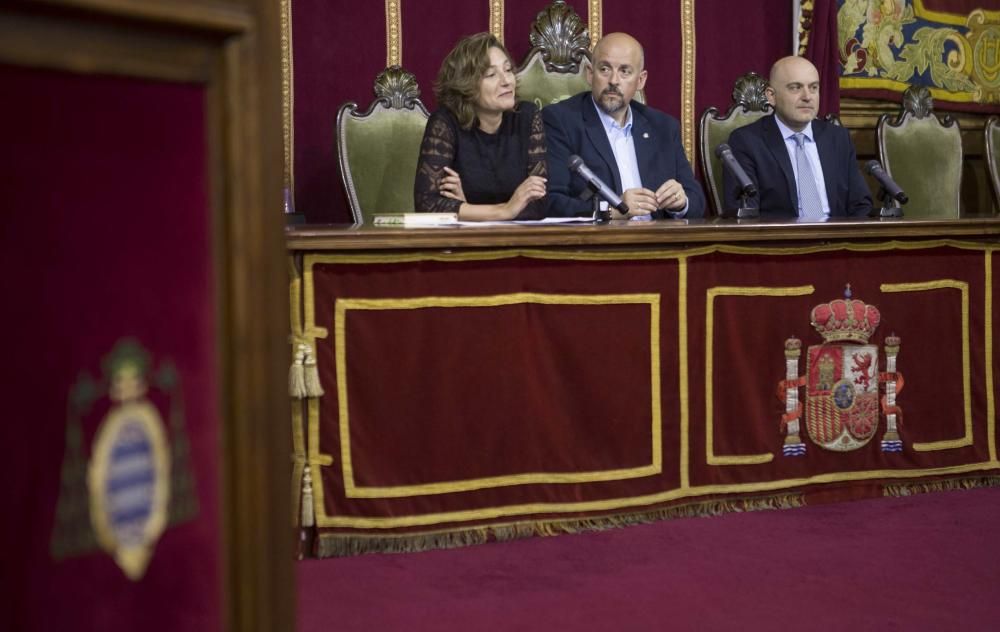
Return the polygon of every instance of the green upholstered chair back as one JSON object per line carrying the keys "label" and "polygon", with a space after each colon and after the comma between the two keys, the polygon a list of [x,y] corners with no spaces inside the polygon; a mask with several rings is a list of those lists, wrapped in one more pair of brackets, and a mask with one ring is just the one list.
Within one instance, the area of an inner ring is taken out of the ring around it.
{"label": "green upholstered chair back", "polygon": [[375,82],[376,99],[366,112],[359,112],[357,103],[347,103],[339,109],[336,123],[338,158],[341,174],[355,223],[370,223],[375,213],[414,212],[413,188],[420,146],[429,114],[419,99],[419,90],[414,75],[397,66],[391,66],[380,73]]}
{"label": "green upholstered chair back", "polygon": [[963,154],[960,130],[957,122],[948,117],[941,120],[933,113],[933,102],[928,89],[923,86],[912,86],[904,92],[901,110],[895,121],[887,113],[880,117],[877,128],[879,152],[883,167],[908,195],[909,201],[903,208],[904,217],[912,218],[937,218],[958,217],[960,213],[960,196]]}
{"label": "green upholstered chair back", "polygon": [[717,108],[711,107],[704,111],[700,121],[700,151],[702,170],[710,191],[710,196],[717,214],[722,215],[723,167],[715,152],[719,144],[727,142],[732,131],[755,121],[771,111],[771,106],[766,99],[765,92],[768,81],[753,71],[737,78],[732,94],[732,104],[725,115],[720,115]]}
{"label": "green upholstered chair back", "polygon": [[584,74],[586,65],[590,63],[587,58],[577,65],[576,71],[566,72],[553,72],[546,69],[546,64],[541,53],[536,51],[529,54],[523,66],[517,70],[518,92],[518,99],[532,102],[540,108],[563,100],[578,93],[590,89]]}
{"label": "green upholstered chair back", "polygon": [[985,128],[985,150],[988,174],[993,190],[997,204],[1000,205],[1000,116],[993,115],[988,119]]}
{"label": "green upholstered chair back", "polygon": [[[518,99],[534,102],[540,108],[560,101],[571,96],[590,89],[586,76],[586,70],[591,64],[590,46],[591,42],[589,34],[578,14],[562,0],[555,0],[539,13],[533,23],[530,38],[531,48],[515,72],[518,83]],[[640,91],[634,98],[641,103],[645,102],[644,93]]]}

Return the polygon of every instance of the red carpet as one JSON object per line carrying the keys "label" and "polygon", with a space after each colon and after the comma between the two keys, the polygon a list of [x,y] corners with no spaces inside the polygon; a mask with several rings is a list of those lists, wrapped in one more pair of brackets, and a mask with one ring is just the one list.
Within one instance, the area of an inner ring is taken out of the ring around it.
{"label": "red carpet", "polygon": [[796,509],[679,520],[580,535],[538,538],[451,550],[304,561],[298,565],[299,632],[354,630],[616,630],[856,630],[999,630],[1000,618],[1000,487],[821,505]]}

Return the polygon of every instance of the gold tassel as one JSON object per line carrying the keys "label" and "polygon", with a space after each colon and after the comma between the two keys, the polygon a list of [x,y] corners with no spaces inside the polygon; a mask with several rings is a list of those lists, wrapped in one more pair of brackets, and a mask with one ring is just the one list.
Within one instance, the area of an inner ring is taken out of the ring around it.
{"label": "gold tassel", "polygon": [[299,343],[297,346],[295,356],[289,372],[289,396],[296,399],[301,399],[307,396],[303,365],[306,345]]}
{"label": "gold tassel", "polygon": [[302,486],[301,511],[301,527],[312,527],[315,523],[314,516],[313,495],[311,474],[309,464],[304,466]]}
{"label": "gold tassel", "polygon": [[323,396],[324,392],[320,383],[317,364],[315,357],[310,346],[306,346],[304,358],[304,377],[305,393],[307,397],[316,398]]}

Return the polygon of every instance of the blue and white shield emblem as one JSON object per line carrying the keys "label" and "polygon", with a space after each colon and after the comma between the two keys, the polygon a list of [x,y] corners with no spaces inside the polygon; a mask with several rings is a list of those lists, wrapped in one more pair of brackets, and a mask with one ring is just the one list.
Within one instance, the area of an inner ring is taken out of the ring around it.
{"label": "blue and white shield emblem", "polygon": [[163,424],[155,407],[145,400],[132,400],[112,408],[102,424],[94,443],[93,454],[88,474],[92,522],[99,545],[110,553],[129,578],[136,579],[143,575],[155,545],[166,525],[170,486],[170,465],[169,452]]}

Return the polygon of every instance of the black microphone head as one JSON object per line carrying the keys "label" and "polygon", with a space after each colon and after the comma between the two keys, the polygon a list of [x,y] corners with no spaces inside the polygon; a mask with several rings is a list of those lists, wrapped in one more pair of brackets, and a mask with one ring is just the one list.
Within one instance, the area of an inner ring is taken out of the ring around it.
{"label": "black microphone head", "polygon": [[568,162],[569,169],[575,171],[585,164],[582,159],[577,155],[570,155]]}
{"label": "black microphone head", "polygon": [[864,172],[871,175],[877,170],[882,170],[880,163],[876,160],[871,160],[865,164]]}
{"label": "black microphone head", "polygon": [[716,157],[721,159],[722,155],[726,152],[731,151],[729,146],[725,143],[720,143],[716,148],[715,153]]}

